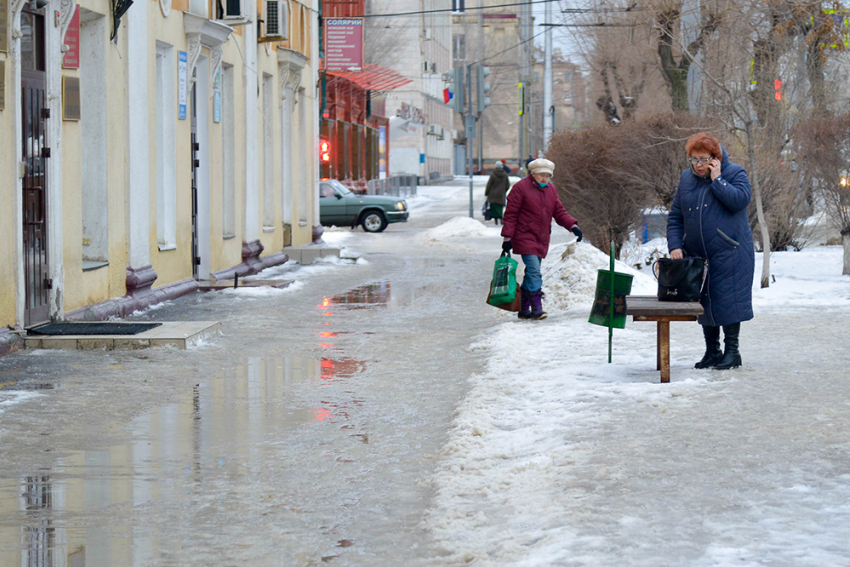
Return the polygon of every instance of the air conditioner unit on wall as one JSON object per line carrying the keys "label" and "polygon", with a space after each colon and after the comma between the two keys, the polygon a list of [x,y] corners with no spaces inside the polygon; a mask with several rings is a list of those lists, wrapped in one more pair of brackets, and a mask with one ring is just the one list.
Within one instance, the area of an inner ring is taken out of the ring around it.
{"label": "air conditioner unit on wall", "polygon": [[443,127],[439,127],[439,130],[437,134],[437,140],[444,140],[445,138],[445,130]]}
{"label": "air conditioner unit on wall", "polygon": [[282,39],[288,39],[289,35],[289,4],[284,0],[265,0],[264,29],[264,37],[278,37]]}
{"label": "air conditioner unit on wall", "polygon": [[440,127],[436,125],[429,125],[428,128],[428,135],[432,135],[437,136],[439,133],[439,129]]}

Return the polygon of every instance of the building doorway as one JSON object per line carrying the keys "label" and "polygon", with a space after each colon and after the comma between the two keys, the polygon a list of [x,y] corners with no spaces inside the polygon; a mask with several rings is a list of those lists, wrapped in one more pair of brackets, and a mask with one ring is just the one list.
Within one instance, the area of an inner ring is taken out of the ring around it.
{"label": "building doorway", "polygon": [[23,225],[23,258],[25,293],[24,326],[28,328],[49,321],[49,291],[52,286],[48,270],[47,192],[48,182],[46,161],[50,155],[47,133],[46,122],[50,117],[46,92],[45,53],[45,10],[31,10],[25,7],[21,14],[21,40],[22,152],[24,163],[24,176],[22,181]]}
{"label": "building doorway", "polygon": [[192,271],[194,279],[205,280],[210,278],[211,264],[210,220],[210,169],[209,128],[210,114],[209,63],[206,57],[200,56],[194,71],[194,81],[191,87],[190,94],[192,181]]}

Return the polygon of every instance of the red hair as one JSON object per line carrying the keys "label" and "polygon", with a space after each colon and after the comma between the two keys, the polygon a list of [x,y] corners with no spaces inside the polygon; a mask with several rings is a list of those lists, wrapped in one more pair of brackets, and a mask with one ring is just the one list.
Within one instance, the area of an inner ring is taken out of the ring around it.
{"label": "red hair", "polygon": [[691,137],[686,144],[686,150],[689,157],[695,152],[706,152],[716,159],[721,159],[722,153],[718,140],[706,133],[699,133]]}

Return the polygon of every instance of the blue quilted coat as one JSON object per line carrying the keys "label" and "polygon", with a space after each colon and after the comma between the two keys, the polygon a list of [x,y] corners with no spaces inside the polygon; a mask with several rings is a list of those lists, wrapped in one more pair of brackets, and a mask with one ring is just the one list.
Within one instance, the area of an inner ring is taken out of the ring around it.
{"label": "blue quilted coat", "polygon": [[701,301],[706,313],[698,318],[701,325],[722,326],[753,319],[752,298],[755,259],[752,234],[748,220],[747,209],[751,196],[751,188],[746,172],[741,166],[731,163],[725,149],[721,148],[722,152],[721,173],[714,181],[698,176],[690,169],[682,173],[668,218],[667,235],[669,250],[682,248],[686,255],[708,258],[708,276],[705,282]]}

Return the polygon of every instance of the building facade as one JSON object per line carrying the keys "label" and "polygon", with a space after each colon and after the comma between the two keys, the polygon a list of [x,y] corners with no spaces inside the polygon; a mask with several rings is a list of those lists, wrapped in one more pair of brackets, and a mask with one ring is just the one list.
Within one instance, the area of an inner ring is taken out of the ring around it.
{"label": "building facade", "polygon": [[[488,80],[491,86],[489,97],[492,103],[478,117],[476,137],[471,140],[466,139],[461,114],[455,114],[455,129],[458,135],[455,142],[459,149],[457,153],[460,159],[472,151],[474,171],[491,169],[496,160],[505,159],[514,170],[519,162],[520,106],[519,87],[522,55],[519,6],[500,6],[506,3],[496,0],[483,0],[483,6],[494,6],[483,11],[471,11],[453,16],[453,66],[473,65],[473,103],[477,102],[476,96],[475,69],[479,62],[490,69]],[[456,164],[456,173],[467,173],[466,162]]]}
{"label": "building facade", "polygon": [[454,126],[452,112],[443,102],[444,81],[441,76],[451,68],[451,41],[452,37],[451,0],[373,0],[367,4],[367,12],[373,24],[366,30],[370,33],[366,41],[375,43],[370,62],[391,68],[411,82],[386,93],[386,112],[390,120],[389,175],[416,175],[426,181],[452,176],[452,131]]}
{"label": "building facade", "polygon": [[[321,177],[339,180],[356,191],[365,191],[369,180],[387,177],[389,154],[389,121],[386,115],[386,100],[383,93],[403,86],[413,81],[390,68],[371,62],[360,62],[356,68],[335,68],[331,59],[326,59],[321,78],[322,84],[322,122],[321,143],[326,150],[321,155]],[[351,21],[365,21],[366,0],[353,0],[341,3],[333,0],[321,0],[323,19],[347,19]],[[339,38],[328,39],[328,49],[335,48],[339,50]],[[363,33],[362,42],[369,42],[373,40],[370,33],[361,26]],[[360,54],[366,56],[365,49]]]}
{"label": "building facade", "polygon": [[[0,14],[0,164],[0,197],[12,206],[0,208],[0,327],[26,328],[51,320],[119,316],[197,288],[200,281],[250,273],[286,260],[284,246],[308,244],[320,237],[317,199],[319,116],[317,91],[318,67],[318,0],[259,2],[255,0],[137,0],[132,4],[102,0],[47,0],[45,4],[11,0]],[[7,333],[0,340],[0,350],[14,343]]]}
{"label": "building facade", "polygon": [[[538,88],[532,94],[532,110],[531,114],[533,118],[532,147],[536,153],[542,152],[545,145],[543,138],[543,128],[545,113],[554,111],[555,117],[553,132],[564,130],[579,129],[585,127],[588,123],[586,95],[587,89],[584,77],[579,66],[567,60],[563,57],[560,49],[554,49],[552,62],[553,86],[552,108],[546,110],[543,105],[543,97],[542,80],[537,84]],[[535,53],[534,76],[542,78],[544,73],[543,49],[536,49]]]}

